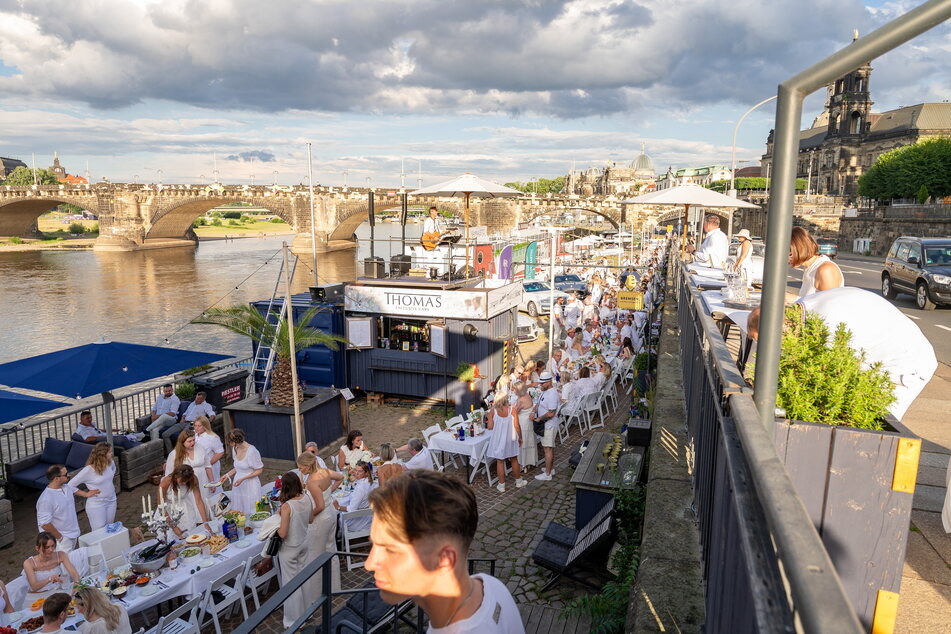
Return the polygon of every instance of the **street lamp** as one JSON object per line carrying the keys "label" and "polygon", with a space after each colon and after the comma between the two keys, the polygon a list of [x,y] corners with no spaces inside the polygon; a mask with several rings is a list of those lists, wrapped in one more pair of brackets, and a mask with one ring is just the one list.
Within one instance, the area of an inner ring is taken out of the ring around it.
{"label": "street lamp", "polygon": [[[777,94],[763,100],[753,106],[744,113],[737,122],[734,128],[732,142],[731,165],[731,171],[729,196],[736,198],[735,182],[736,164],[736,140],[739,127],[748,115],[761,106],[777,98]],[[728,223],[728,237],[732,236],[733,214],[733,208],[730,209]]]}
{"label": "street lamp", "polygon": [[568,229],[567,227],[557,227],[549,226],[542,229],[551,232],[550,261],[549,292],[549,321],[548,344],[548,357],[551,358],[553,349],[554,317],[555,265],[555,260],[557,249],[557,234]]}
{"label": "street lamp", "polygon": [[273,172],[273,184],[275,188],[277,185],[278,176],[279,172],[275,169]]}

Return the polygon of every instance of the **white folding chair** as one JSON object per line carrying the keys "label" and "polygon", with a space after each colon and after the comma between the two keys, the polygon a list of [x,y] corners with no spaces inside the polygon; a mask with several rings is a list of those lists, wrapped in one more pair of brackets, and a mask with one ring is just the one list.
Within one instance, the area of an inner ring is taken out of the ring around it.
{"label": "white folding chair", "polygon": [[452,427],[465,421],[465,415],[457,415],[445,421],[445,428],[448,429]]}
{"label": "white folding chair", "polygon": [[[600,391],[591,393],[585,396],[584,404],[583,408],[587,422],[587,428],[589,431],[597,427],[605,427],[605,422],[604,403],[605,393]],[[597,425],[594,421],[596,416],[599,417]]]}
{"label": "white folding chair", "polygon": [[490,470],[489,460],[486,456],[488,445],[488,443],[483,443],[481,447],[477,450],[477,454],[475,456],[476,464],[469,478],[469,483],[471,484],[479,473],[480,469],[484,470],[490,486],[494,486],[497,482],[497,479],[493,477],[491,468]]}
{"label": "white folding chair", "polygon": [[[458,468],[454,454],[449,453],[447,458],[445,452],[440,451],[439,454],[440,454],[439,458],[435,458],[435,452],[431,450],[430,453],[433,454],[433,459],[436,464],[436,470],[443,471],[447,465],[445,463],[447,459],[451,462],[454,468]],[[427,447],[430,443],[430,438],[437,433],[442,431],[438,424],[435,424],[423,430],[422,434]],[[461,419],[461,415],[454,418],[458,418]],[[447,424],[451,421],[456,419],[450,419]]]}
{"label": "white folding chair", "polygon": [[201,616],[202,627],[206,626],[208,622],[205,617],[210,616],[215,628],[216,634],[221,634],[221,628],[219,616],[226,613],[231,614],[238,603],[240,603],[242,614],[246,620],[248,616],[247,606],[244,595],[244,577],[247,567],[245,563],[237,563],[212,582],[203,594],[203,601],[201,605]]}
{"label": "white folding chair", "polygon": [[[560,442],[563,443],[567,440],[567,436],[570,435],[570,426],[573,422],[577,424],[581,433],[584,434],[585,414],[583,408],[584,396],[570,401],[561,405],[559,409],[559,416],[561,421],[561,425],[559,431]],[[563,433],[561,427],[565,428]]]}
{"label": "white folding chair", "polygon": [[280,585],[279,568],[279,557],[272,558],[273,566],[266,574],[258,575],[256,571],[256,567],[264,558],[264,554],[259,554],[249,559],[246,565],[243,580],[244,589],[248,590],[254,604],[255,610],[259,609],[262,602],[260,595],[269,587],[272,580],[276,579]]}
{"label": "white folding chair", "polygon": [[24,609],[23,603],[29,590],[29,584],[25,574],[22,574],[5,585],[12,608],[15,612]]}
{"label": "white folding chair", "polygon": [[[369,545],[370,525],[364,529],[354,530],[350,528],[348,519],[354,519],[362,517],[373,517],[373,510],[370,508],[339,513],[340,527],[344,545],[344,550],[348,553],[352,552],[353,545]],[[364,558],[359,558],[354,562],[352,556],[346,555],[348,571],[357,568],[363,567],[364,563]]]}
{"label": "white folding chair", "polygon": [[[73,550],[68,553],[69,560],[77,571],[81,578],[88,576],[90,567],[89,562],[88,547],[81,547]],[[101,557],[101,546],[99,550]]]}
{"label": "white folding chair", "polygon": [[617,390],[618,375],[612,371],[611,377],[606,382],[602,389],[605,400],[605,406],[608,407],[608,401],[610,401],[610,411],[613,412],[617,410],[619,406],[619,402]]}
{"label": "white folding chair", "polygon": [[155,627],[149,630],[145,634],[200,634],[200,627],[201,605],[204,595],[200,595],[188,601],[165,616],[161,617]]}

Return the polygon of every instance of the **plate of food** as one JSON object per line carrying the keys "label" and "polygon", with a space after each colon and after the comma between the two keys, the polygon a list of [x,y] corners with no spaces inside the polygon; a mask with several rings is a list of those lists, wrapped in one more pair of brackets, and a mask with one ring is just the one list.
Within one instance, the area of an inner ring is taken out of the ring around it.
{"label": "plate of food", "polygon": [[46,598],[39,598],[31,604],[30,611],[39,611],[42,607],[45,602]]}
{"label": "plate of food", "polygon": [[124,597],[128,591],[128,586],[121,585],[112,590],[112,596],[118,599],[120,599]]}
{"label": "plate of food", "polygon": [[195,533],[190,535],[184,540],[187,545],[197,545],[201,544],[206,541],[209,537],[205,534],[199,533]]}
{"label": "plate of food", "polygon": [[36,616],[38,617],[33,617],[22,622],[19,627],[19,631],[32,632],[37,631],[43,627],[43,616]]}
{"label": "plate of food", "polygon": [[209,538],[206,543],[210,546],[210,554],[214,555],[230,545],[230,541],[224,536],[217,535]]}
{"label": "plate of food", "polygon": [[197,547],[190,547],[182,550],[180,553],[183,558],[189,558],[197,556],[201,554],[201,549]]}

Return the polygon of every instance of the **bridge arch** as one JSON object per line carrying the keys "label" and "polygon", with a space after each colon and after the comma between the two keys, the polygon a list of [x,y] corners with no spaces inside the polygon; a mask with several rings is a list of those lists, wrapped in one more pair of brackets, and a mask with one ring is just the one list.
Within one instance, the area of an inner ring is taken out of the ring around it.
{"label": "bridge arch", "polygon": [[[533,220],[542,215],[557,215],[563,211],[570,212],[582,212],[594,214],[605,218],[615,229],[619,229],[619,221],[607,211],[597,208],[578,205],[569,205],[558,207],[553,209],[549,207],[536,205],[529,207],[524,219],[527,221]],[[611,211],[617,211],[612,209]]]}
{"label": "bridge arch", "polygon": [[152,214],[150,226],[144,235],[145,239],[166,238],[189,238],[194,239],[191,229],[194,221],[209,211],[226,203],[235,202],[247,203],[266,210],[283,219],[296,229],[295,217],[279,206],[270,204],[265,200],[255,197],[215,196],[202,196],[195,198],[191,197],[180,202],[175,201],[158,210]]}
{"label": "bridge arch", "polygon": [[37,235],[36,222],[39,217],[61,204],[73,204],[99,216],[98,201],[94,196],[86,197],[63,195],[29,195],[0,202],[0,236],[19,237]]}
{"label": "bridge arch", "polygon": [[[360,225],[368,219],[368,204],[364,199],[345,209],[342,213],[338,212],[338,218],[337,223],[328,236],[328,240],[350,240]],[[448,201],[444,199],[427,198],[415,199],[410,199],[408,205],[411,209],[420,207],[427,208],[432,205],[436,205],[439,209],[448,209],[461,218],[462,206],[458,201]],[[375,199],[374,209],[377,212],[400,208],[401,203],[398,198],[386,197],[382,199]],[[471,211],[475,213],[475,200]]]}

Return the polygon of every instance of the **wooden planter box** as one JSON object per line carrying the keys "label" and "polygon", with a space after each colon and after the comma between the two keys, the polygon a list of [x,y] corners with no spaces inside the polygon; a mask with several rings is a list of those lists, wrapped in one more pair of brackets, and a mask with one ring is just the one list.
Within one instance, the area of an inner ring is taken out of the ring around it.
{"label": "wooden planter box", "polygon": [[[256,447],[265,461],[296,461],[292,428],[293,407],[264,406],[260,395],[254,395],[227,406],[224,410],[230,413],[233,427],[244,431],[248,442]],[[339,391],[326,388],[316,388],[316,395],[305,399],[300,406],[305,442],[314,441],[322,448],[348,432],[348,408],[346,400]]]}
{"label": "wooden planter box", "polygon": [[885,420],[893,431],[875,431],[802,422],[777,421],[774,430],[774,443],[794,485],[821,537],[857,615],[867,630],[871,632],[878,608],[880,623],[889,609],[896,608],[908,535],[921,441],[890,416]]}

